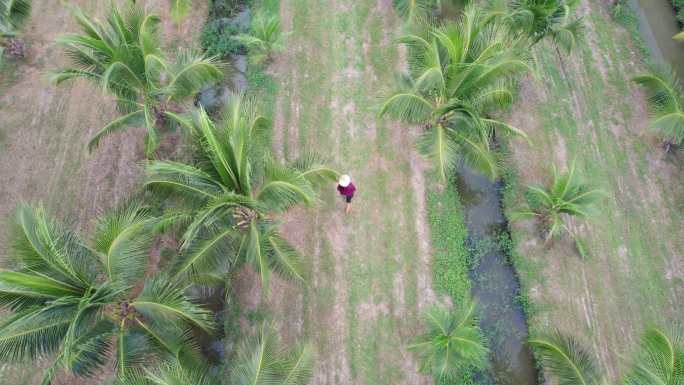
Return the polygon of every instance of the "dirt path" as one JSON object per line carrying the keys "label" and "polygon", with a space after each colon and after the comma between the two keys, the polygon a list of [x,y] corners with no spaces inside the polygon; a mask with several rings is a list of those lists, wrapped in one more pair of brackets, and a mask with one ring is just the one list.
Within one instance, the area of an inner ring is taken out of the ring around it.
{"label": "dirt path", "polygon": [[[80,81],[55,87],[47,81],[48,71],[67,63],[62,51],[54,42],[57,35],[76,30],[72,19],[60,1],[33,1],[33,13],[23,35],[31,50],[26,61],[2,76],[0,91],[0,195],[0,257],[7,251],[7,217],[19,202],[43,203],[52,213],[80,230],[88,230],[96,213],[111,207],[129,194],[139,181],[144,129],[135,129],[114,135],[103,142],[97,151],[88,154],[86,145],[91,135],[116,115],[111,101],[101,95],[100,88],[84,81]],[[168,2],[164,0],[146,1],[147,8],[161,15],[164,22],[162,32],[165,39],[172,47],[188,45],[197,40],[197,35],[203,24],[207,10],[205,5],[196,7],[183,24],[180,35],[168,16]],[[0,384],[35,383],[33,376],[25,373],[29,368],[0,368]],[[106,9],[92,1],[80,0],[70,2],[82,6],[86,11],[103,13]]]}
{"label": "dirt path", "polygon": [[424,164],[415,152],[416,129],[376,120],[379,91],[390,86],[399,61],[394,39],[399,21],[394,15],[391,1],[359,1],[352,3],[329,0],[281,0],[281,15],[285,29],[291,31],[286,43],[287,51],[279,57],[273,68],[279,88],[275,109],[274,150],[282,158],[291,159],[304,150],[312,149],[326,156],[342,170],[351,174],[359,188],[350,216],[342,214],[343,203],[331,184],[315,208],[298,210],[284,221],[286,235],[307,257],[311,271],[310,283],[305,290],[280,282],[275,283],[274,292],[267,304],[287,341],[306,336],[314,343],[318,356],[318,365],[313,383],[318,385],[383,384],[429,384],[432,380],[417,374],[416,363],[406,347],[419,331],[419,308],[435,299],[431,290],[429,230],[425,216]]}

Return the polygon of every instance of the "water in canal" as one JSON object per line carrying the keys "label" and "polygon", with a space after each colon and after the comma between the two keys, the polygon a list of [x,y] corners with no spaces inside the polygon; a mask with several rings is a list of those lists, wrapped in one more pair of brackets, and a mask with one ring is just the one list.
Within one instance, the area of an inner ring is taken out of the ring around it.
{"label": "water in canal", "polygon": [[673,36],[681,31],[681,27],[676,17],[675,12],[672,6],[671,0],[629,0],[631,6],[636,10],[639,17],[640,27],[643,36],[656,61],[665,61],[674,69],[680,79],[684,79],[684,42],[680,42],[673,40]]}
{"label": "water in canal", "polygon": [[463,166],[458,174],[457,186],[465,213],[465,220],[469,235],[469,243],[479,257],[479,264],[471,270],[472,293],[479,305],[481,326],[488,339],[491,351],[491,376],[497,385],[538,385],[538,374],[533,356],[526,342],[528,338],[528,330],[524,312],[517,300],[520,289],[518,276],[500,239],[508,239],[508,228],[501,204],[501,182],[493,182],[486,177]]}

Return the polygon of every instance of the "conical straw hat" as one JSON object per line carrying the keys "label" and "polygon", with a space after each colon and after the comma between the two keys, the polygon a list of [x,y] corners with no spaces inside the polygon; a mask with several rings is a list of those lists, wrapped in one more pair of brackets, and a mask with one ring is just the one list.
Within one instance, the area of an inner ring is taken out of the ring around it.
{"label": "conical straw hat", "polygon": [[340,176],[338,184],[343,187],[347,187],[351,182],[351,178],[349,175],[345,174],[344,174]]}

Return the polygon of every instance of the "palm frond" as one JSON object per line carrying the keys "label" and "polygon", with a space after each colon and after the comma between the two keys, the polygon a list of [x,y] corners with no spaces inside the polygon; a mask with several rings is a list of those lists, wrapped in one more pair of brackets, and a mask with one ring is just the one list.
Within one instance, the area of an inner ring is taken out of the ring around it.
{"label": "palm frond", "polygon": [[149,358],[154,352],[152,349],[148,335],[143,331],[138,329],[126,327],[125,322],[122,320],[116,332],[116,357],[115,362],[117,377],[124,377],[129,373],[143,366],[149,362]]}
{"label": "palm frond", "polygon": [[664,72],[663,74],[646,74],[635,77],[634,81],[645,89],[647,96],[648,105],[654,116],[651,126],[660,136],[663,141],[680,145],[684,140],[684,109],[682,106],[682,97],[683,93],[676,77],[672,72],[668,73]]}
{"label": "palm frond", "polygon": [[207,58],[202,54],[190,50],[178,52],[176,63],[170,69],[169,79],[165,92],[170,100],[181,100],[186,97],[194,95],[206,86],[220,80],[223,76],[220,62],[215,58]]}
{"label": "palm frond", "polygon": [[649,327],[642,336],[637,353],[635,355],[629,370],[625,376],[624,383],[630,385],[673,384],[680,384],[684,382],[684,336],[680,325],[674,325],[669,328]]}
{"label": "palm frond", "polygon": [[70,287],[76,290],[83,290],[93,283],[97,273],[93,265],[96,259],[90,250],[82,245],[76,235],[57,222],[49,218],[42,207],[35,208],[28,205],[20,205],[15,211],[11,221],[11,239],[13,248],[10,258],[21,268],[45,274],[65,287]]}
{"label": "palm frond", "polygon": [[215,180],[211,175],[196,167],[178,162],[168,161],[153,161],[146,163],[145,170],[147,177],[145,184],[147,188],[173,191],[176,195],[203,202],[215,199],[223,193],[223,189]]}
{"label": "palm frond", "polygon": [[256,198],[259,202],[270,210],[275,211],[284,211],[292,207],[302,203],[309,204],[313,202],[315,198],[315,193],[311,184],[303,174],[297,170],[279,164],[274,161],[270,161],[266,163],[264,171],[265,175],[265,179],[257,194]]}
{"label": "palm frond", "polygon": [[437,125],[430,130],[422,134],[418,142],[418,148],[420,152],[431,160],[436,166],[438,174],[443,181],[448,180],[454,173],[458,165],[458,160],[460,159],[459,148],[447,131],[448,129],[441,125]]}
{"label": "palm frond", "polygon": [[89,151],[92,151],[99,146],[102,139],[107,136],[126,127],[139,124],[143,122],[144,114],[144,110],[136,110],[115,119],[99,130],[91,139],[88,144]]}
{"label": "palm frond", "polygon": [[306,282],[304,264],[301,255],[285,240],[274,231],[270,230],[264,234],[265,247],[264,248],[269,260],[270,269],[282,277],[288,278],[302,282]]}
{"label": "palm frond", "polygon": [[190,298],[184,294],[184,288],[175,283],[171,282],[163,277],[159,277],[145,280],[145,285],[140,295],[133,300],[130,304],[134,309],[142,314],[147,318],[157,322],[181,321],[185,323],[197,326],[206,331],[211,331],[214,327],[212,320],[212,315],[210,311],[200,306],[193,303]]}
{"label": "palm frond", "polygon": [[18,361],[26,359],[34,360],[57,350],[69,327],[72,318],[76,309],[76,305],[68,305],[50,306],[46,308],[32,309],[20,312],[7,317],[0,325],[0,358],[4,361]]}
{"label": "palm frond", "polygon": [[474,315],[475,311],[475,303],[468,302],[455,309],[447,309],[435,306],[425,311],[425,320],[427,328],[427,332],[408,348],[418,356],[421,372],[432,375],[439,380],[444,380],[457,377],[467,368],[482,369],[486,365],[489,351],[485,339],[477,325]]}
{"label": "palm frond", "polygon": [[109,321],[103,320],[90,327],[87,331],[77,336],[73,344],[72,351],[68,359],[63,360],[62,365],[68,370],[73,373],[83,377],[90,377],[95,374],[96,370],[102,367],[107,363],[112,347],[111,343],[113,334],[115,329],[115,325]]}
{"label": "palm frond", "polygon": [[578,19],[554,31],[552,36],[555,43],[560,47],[565,50],[566,53],[570,53],[583,37],[584,31],[584,25],[581,19]]}
{"label": "palm frond", "polygon": [[132,200],[109,212],[99,217],[96,225],[93,244],[96,250],[101,253],[103,266],[109,280],[127,286],[131,286],[144,275],[145,267],[152,240],[152,229],[157,221],[151,215],[149,209],[143,206],[140,202]]}
{"label": "palm frond", "polygon": [[236,229],[231,226],[224,226],[213,230],[207,231],[207,234],[197,235],[188,238],[188,245],[184,246],[183,250],[174,263],[173,271],[174,277],[187,277],[196,282],[198,278],[206,277],[210,273],[214,273],[227,272],[228,268],[234,263],[237,256],[236,244],[240,235]]}
{"label": "palm frond", "polygon": [[307,385],[310,381],[312,360],[311,350],[307,347],[291,350],[284,349],[272,324],[263,323],[259,329],[259,333],[244,339],[238,347],[230,375],[231,384],[238,385],[268,385],[272,384],[293,385]]}
{"label": "palm frond", "polygon": [[380,110],[379,117],[386,116],[410,123],[414,123],[425,122],[429,119],[431,114],[435,107],[432,102],[414,91],[409,89],[405,89],[397,91],[387,98]]}
{"label": "palm frond", "polygon": [[578,341],[571,337],[554,330],[545,335],[539,337],[531,338],[530,342],[542,356],[542,365],[553,374],[557,380],[559,385],[596,385],[600,384],[601,378],[596,364],[596,360],[580,345]]}
{"label": "palm frond", "polygon": [[6,31],[10,32],[13,30],[19,29],[23,23],[27,20],[31,12],[31,0],[2,0],[0,3],[0,31]]}
{"label": "palm frond", "polygon": [[286,385],[308,385],[310,382],[313,375],[313,371],[314,355],[312,346],[309,344],[305,344],[301,346],[291,349],[283,354],[282,367],[283,374],[281,384]]}

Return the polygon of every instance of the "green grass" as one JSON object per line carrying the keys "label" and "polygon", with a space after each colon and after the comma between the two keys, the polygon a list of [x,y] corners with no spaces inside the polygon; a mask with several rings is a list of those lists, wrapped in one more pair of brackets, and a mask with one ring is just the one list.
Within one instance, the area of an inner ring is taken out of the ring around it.
{"label": "green grass", "polygon": [[427,205],[433,248],[433,260],[432,264],[433,278],[433,286],[439,293],[448,295],[455,303],[462,303],[470,294],[470,285],[469,270],[472,262],[470,250],[466,246],[467,231],[464,221],[464,214],[458,193],[453,183],[450,183],[440,191],[435,189],[430,191],[427,198]]}

